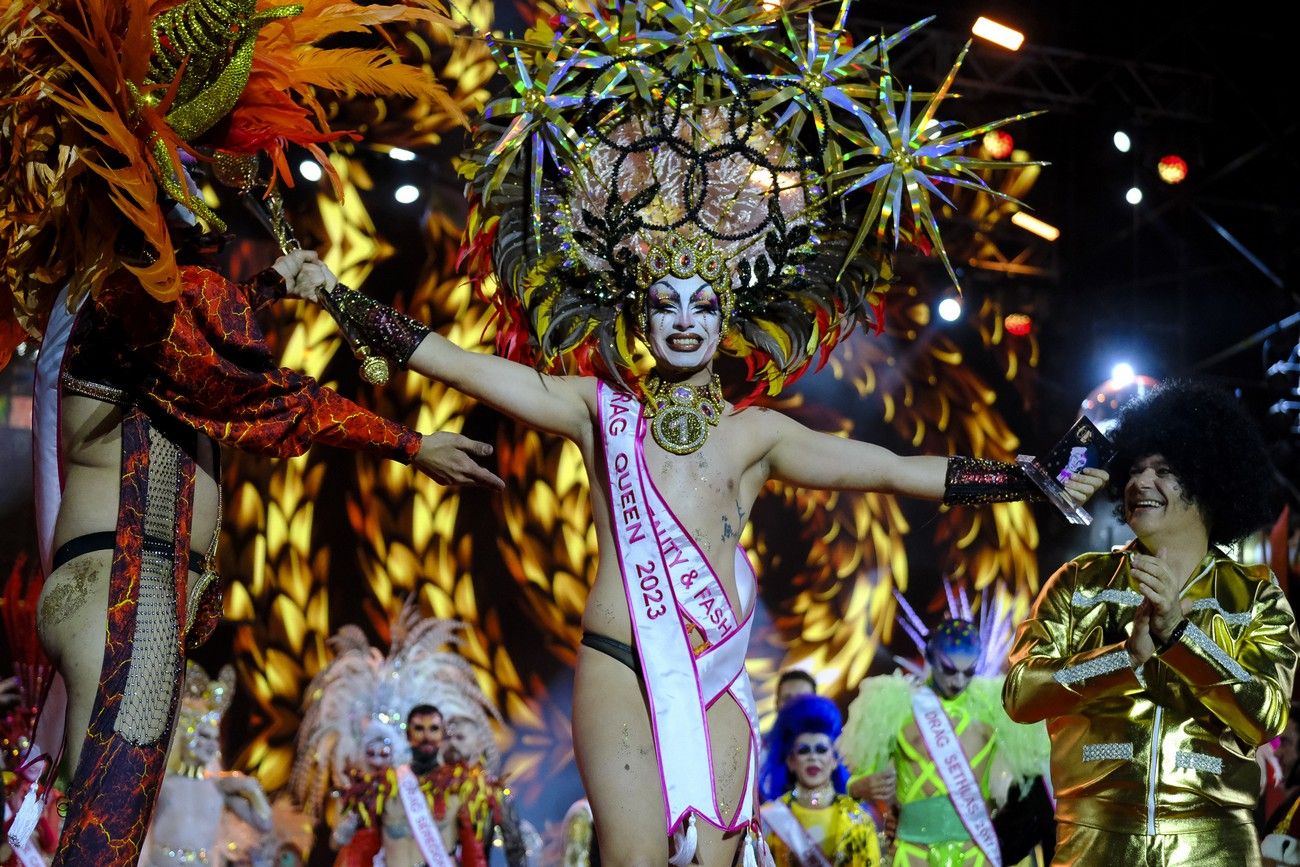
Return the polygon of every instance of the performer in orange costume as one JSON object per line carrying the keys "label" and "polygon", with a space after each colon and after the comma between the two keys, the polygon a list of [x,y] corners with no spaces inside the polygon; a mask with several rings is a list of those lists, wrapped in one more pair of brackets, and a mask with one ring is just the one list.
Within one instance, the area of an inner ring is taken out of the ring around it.
{"label": "performer in orange costume", "polygon": [[[371,414],[306,377],[277,367],[254,314],[288,291],[333,284],[313,252],[292,251],[248,283],[235,283],[203,263],[225,226],[204,202],[186,167],[195,161],[248,162],[269,154],[274,176],[283,174],[290,141],[313,151],[330,170],[319,145],[349,134],[325,128],[315,89],[438,95],[433,80],[379,52],[350,49],[334,57],[311,44],[336,32],[359,32],[384,21],[446,19],[426,8],[368,7],[347,3],[268,6],[249,0],[189,0],[168,5],[135,0],[67,0],[57,4],[18,0],[0,12],[0,103],[10,151],[0,173],[0,265],[13,294],[0,303],[0,364],[27,335],[43,337],[39,397],[47,413],[39,501],[46,580],[38,612],[39,635],[69,689],[65,743],[70,804],[56,864],[135,865],[165,764],[187,651],[205,638],[221,607],[213,564],[220,519],[219,444],[274,456],[298,455],[317,442],[356,449],[411,463],[443,483],[500,483],[465,454],[487,454],[487,447],[450,434],[425,436]],[[354,63],[360,75],[339,73]]]}

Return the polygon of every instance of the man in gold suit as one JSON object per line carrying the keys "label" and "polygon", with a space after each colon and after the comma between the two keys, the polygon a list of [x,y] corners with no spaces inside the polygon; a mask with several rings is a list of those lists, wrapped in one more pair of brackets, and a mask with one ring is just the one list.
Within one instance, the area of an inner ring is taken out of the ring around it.
{"label": "man in gold suit", "polygon": [[1267,567],[1238,564],[1216,546],[1239,539],[1268,520],[1271,468],[1259,433],[1231,397],[1200,385],[1183,382],[1166,385],[1125,409],[1114,434],[1117,450],[1111,487],[1120,498],[1118,510],[1138,538],[1113,552],[1084,554],[1063,566],[1047,583],[1017,635],[1003,695],[1008,714],[1020,723],[1046,719],[1052,741],[1052,778],[1057,798],[1058,836],[1054,865],[1260,865],[1260,848],[1251,819],[1261,780],[1253,752],[1285,727],[1297,655],[1297,635],[1292,609]]}

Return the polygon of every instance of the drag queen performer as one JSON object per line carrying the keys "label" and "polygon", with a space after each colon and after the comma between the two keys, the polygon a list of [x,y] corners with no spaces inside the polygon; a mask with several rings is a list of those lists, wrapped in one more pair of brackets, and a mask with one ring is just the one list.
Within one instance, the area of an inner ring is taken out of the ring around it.
{"label": "drag queen performer", "polygon": [[770,751],[759,775],[760,792],[765,801],[761,810],[762,822],[776,867],[880,867],[881,848],[874,819],[854,798],[845,793],[848,770],[841,761],[835,743],[842,731],[841,715],[833,700],[820,696],[802,694],[781,707],[769,738]]}
{"label": "drag queen performer", "polygon": [[[960,131],[930,122],[951,80],[922,108],[895,88],[883,50],[906,34],[853,46],[843,29],[848,3],[832,31],[778,6],[740,6],[716,18],[693,5],[614,4],[565,7],[538,41],[495,44],[514,91],[489,106],[472,154],[474,208],[465,258],[474,277],[497,276],[500,358],[467,351],[351,291],[331,301],[356,339],[404,348],[395,359],[531,426],[575,441],[588,469],[600,554],[577,661],[573,738],[604,864],[732,864],[748,828],[754,841],[755,718],[744,661],[755,598],[754,572],[736,540],[758,492],[769,479],[807,487],[898,493],[962,504],[1026,497],[1032,488],[1014,468],[965,459],[903,458],[875,445],[815,432],[776,412],[728,404],[713,365],[719,349],[743,358],[756,391],[775,393],[830,352],[856,321],[870,321],[891,271],[895,239],[913,239],[945,256],[929,204],[938,182],[979,183],[959,148],[989,127]],[[1091,472],[1070,481],[1076,498],[1087,498],[1102,482]],[[648,348],[653,371],[637,350],[638,338]]]}
{"label": "drag queen performer", "polygon": [[[188,660],[182,700],[167,774],[163,779],[140,867],[166,867],[189,863],[227,864],[231,858],[263,852],[264,842],[271,843],[272,811],[259,781],[242,773],[223,771],[220,760],[220,722],[234,695],[235,677],[232,667],[225,666],[214,681],[194,662]],[[227,811],[254,833],[239,835],[250,838],[252,852],[240,852],[229,832],[234,828]]]}
{"label": "drag queen performer", "polygon": [[1002,864],[1001,849],[989,809],[1005,804],[1011,783],[1023,785],[1047,772],[1049,745],[1045,726],[1013,723],[1001,706],[1002,668],[1013,629],[1007,612],[991,613],[989,604],[982,607],[978,624],[963,596],[948,590],[952,614],[930,631],[900,595],[901,623],[923,653],[924,667],[900,658],[908,672],[866,678],[851,706],[839,746],[854,775],[848,791],[860,797],[866,789],[876,793],[883,781],[889,799],[900,807],[893,862],[896,867],[982,867]]}
{"label": "drag queen performer", "polygon": [[409,603],[393,623],[391,648],[387,654],[371,646],[357,626],[345,626],[329,641],[337,655],[310,684],[291,786],[309,816],[321,817],[328,792],[340,793],[332,838],[341,848],[336,864],[340,867],[368,867],[381,852],[388,867],[486,865],[481,824],[496,805],[482,801],[477,824],[462,821],[459,801],[452,808],[410,769],[411,753],[403,732],[410,709],[422,705],[436,705],[467,751],[482,756],[485,768],[495,768],[498,755],[491,726],[498,713],[481,690],[468,663],[455,652],[460,622],[418,617],[418,611]]}
{"label": "drag queen performer", "polygon": [[[743,665],[756,595],[755,576],[736,540],[758,492],[771,479],[803,487],[890,492],[962,504],[1025,497],[1032,488],[1014,467],[958,458],[902,457],[876,445],[816,432],[776,412],[728,403],[712,366],[720,349],[743,359],[756,390],[772,394],[827,355],[856,321],[869,322],[891,271],[891,249],[900,235],[943,253],[929,202],[939,183],[980,184],[956,150],[989,127],[960,131],[930,121],[951,80],[923,108],[895,89],[879,41],[853,46],[842,28],[847,2],[833,31],[775,3],[728,7],[725,16],[692,4],[615,3],[564,7],[537,40],[494,44],[514,92],[489,106],[466,171],[474,171],[467,261],[500,306],[499,357],[469,352],[353,292],[333,300],[346,329],[368,343],[405,347],[396,359],[536,428],[567,438],[579,446],[589,475],[600,557],[586,609],[576,674],[573,721],[576,757],[596,823],[603,864],[732,864],[753,824],[757,742],[752,696]],[[1099,488],[1102,476],[1089,474],[1070,482],[1080,500]],[[647,371],[636,341],[646,345],[654,369]]]}
{"label": "drag queen performer", "polygon": [[[18,1],[0,11],[0,116],[8,154],[0,172],[0,265],[10,290],[0,302],[0,364],[27,335],[43,336],[38,385],[38,513],[46,580],[37,616],[41,639],[67,685],[68,700],[63,755],[72,778],[58,864],[134,865],[166,762],[187,650],[202,642],[221,610],[215,561],[220,516],[219,445],[290,457],[320,442],[411,463],[441,481],[497,481],[460,451],[486,449],[446,433],[427,437],[367,412],[309,378],[277,367],[253,313],[293,289],[326,279],[314,253],[294,250],[248,283],[235,283],[200,262],[225,227],[204,203],[186,165],[254,161],[261,152],[282,172],[288,142],[303,144],[327,162],[318,145],[348,133],[321,128],[314,87],[380,93],[432,92],[435,86],[381,52],[347,49],[346,58],[366,69],[355,80],[310,43],[339,31],[364,31],[377,22],[440,16],[399,6],[376,10],[351,4],[269,6],[248,0],[186,0],[162,10],[143,0],[72,0],[56,3]],[[35,803],[14,822],[23,826],[38,809]],[[44,782],[52,780],[58,760],[47,761]],[[318,65],[297,67],[301,51]]]}

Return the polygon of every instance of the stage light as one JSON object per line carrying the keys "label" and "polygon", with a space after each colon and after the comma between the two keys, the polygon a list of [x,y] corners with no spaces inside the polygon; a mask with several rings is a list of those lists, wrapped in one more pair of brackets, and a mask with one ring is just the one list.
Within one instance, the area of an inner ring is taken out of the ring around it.
{"label": "stage light", "polygon": [[1145,374],[1137,374],[1126,383],[1121,384],[1112,378],[1094,387],[1081,404],[1082,413],[1094,422],[1103,433],[1107,433],[1115,426],[1120,412],[1127,403],[1134,399],[1142,397],[1151,392],[1158,384],[1157,380]]}
{"label": "stage light", "polygon": [[1026,336],[1032,331],[1033,325],[1032,317],[1025,313],[1016,313],[1008,314],[1004,319],[1004,327],[1007,332],[1015,336]]}
{"label": "stage light", "polygon": [[1143,200],[1143,192],[1137,187],[1132,187],[1125,193],[1125,198],[1128,203],[1132,205],[1137,205]]}
{"label": "stage light", "polygon": [[985,134],[982,141],[985,150],[993,159],[1005,159],[1012,153],[1014,146],[1014,140],[1010,134],[1002,130],[992,130]]}
{"label": "stage light", "polygon": [[319,164],[313,160],[303,160],[298,167],[298,171],[301,177],[306,180],[311,182],[315,182],[321,179],[323,172]]}
{"label": "stage light", "polygon": [[399,203],[406,204],[414,202],[419,198],[420,194],[418,187],[410,184],[405,184],[394,190],[394,197]]}
{"label": "stage light", "polygon": [[1114,385],[1118,387],[1123,387],[1132,384],[1136,378],[1136,372],[1132,365],[1128,362],[1119,362],[1113,366],[1111,373],[1111,380]]}
{"label": "stage light", "polygon": [[394,147],[387,153],[391,159],[404,162],[408,161],[412,161],[416,158],[416,154],[409,150],[398,147]]}
{"label": "stage light", "polygon": [[1012,51],[1018,50],[1024,41],[1024,37],[1022,33],[988,18],[981,16],[976,21],[972,27],[973,34]]}
{"label": "stage light", "polygon": [[1012,223],[1049,241],[1056,241],[1060,235],[1059,229],[1023,211],[1017,211],[1011,218]]}
{"label": "stage light", "polygon": [[962,305],[957,299],[949,297],[942,300],[937,306],[937,312],[940,318],[947,322],[953,322],[960,318],[962,311]]}
{"label": "stage light", "polygon": [[1177,155],[1166,155],[1159,160],[1157,168],[1158,174],[1162,181],[1171,185],[1182,182],[1188,174],[1188,165],[1186,161]]}
{"label": "stage light", "polygon": [[1113,142],[1116,149],[1123,153],[1129,152],[1131,148],[1131,140],[1128,134],[1123,131],[1115,131],[1113,138]]}

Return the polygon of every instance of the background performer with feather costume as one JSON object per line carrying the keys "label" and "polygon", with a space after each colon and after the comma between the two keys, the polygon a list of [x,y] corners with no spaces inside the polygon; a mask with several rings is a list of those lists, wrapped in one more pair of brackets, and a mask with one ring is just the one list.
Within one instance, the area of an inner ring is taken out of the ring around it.
{"label": "background performer with feather costume", "polygon": [[[1046,773],[1049,744],[1045,727],[1014,723],[1001,708],[1002,668],[1011,636],[1010,618],[982,611],[979,623],[972,622],[970,609],[948,588],[956,610],[932,630],[927,630],[905,601],[901,601],[904,628],[917,642],[926,663],[920,668],[904,660],[912,672],[877,676],[863,680],[838,745],[854,775],[847,789],[855,797],[886,801],[899,809],[892,863],[909,867],[969,867],[1004,863],[1002,846],[989,811],[1005,804],[1011,783],[1026,791],[1030,782]],[[970,797],[961,798],[962,785],[970,786]]]}

